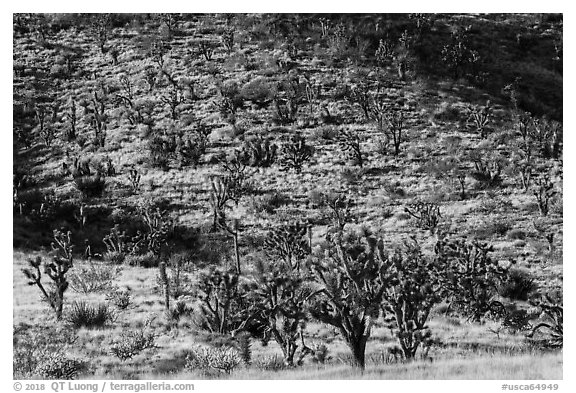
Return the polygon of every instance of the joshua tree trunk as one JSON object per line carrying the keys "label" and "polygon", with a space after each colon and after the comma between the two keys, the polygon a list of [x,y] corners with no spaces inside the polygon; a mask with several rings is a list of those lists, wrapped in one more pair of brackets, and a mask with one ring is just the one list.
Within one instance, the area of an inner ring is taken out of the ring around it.
{"label": "joshua tree trunk", "polygon": [[159,267],[160,269],[160,277],[162,281],[164,286],[165,306],[166,311],[169,311],[170,307],[170,300],[169,283],[168,278],[166,272],[166,264],[165,262],[161,262]]}
{"label": "joshua tree trunk", "polygon": [[369,336],[365,335],[361,335],[359,338],[348,341],[348,345],[353,354],[354,360],[354,365],[362,370],[366,369],[365,368],[365,350],[367,341]]}
{"label": "joshua tree trunk", "polygon": [[236,262],[236,266],[237,274],[241,274],[241,270],[240,259],[238,244],[238,234],[237,230],[235,231],[233,235],[234,244],[235,256]]}

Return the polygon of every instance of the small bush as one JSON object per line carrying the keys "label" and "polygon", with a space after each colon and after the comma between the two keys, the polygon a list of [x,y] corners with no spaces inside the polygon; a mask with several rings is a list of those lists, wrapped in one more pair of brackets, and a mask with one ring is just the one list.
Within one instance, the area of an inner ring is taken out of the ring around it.
{"label": "small bush", "polygon": [[254,198],[252,203],[251,210],[255,213],[260,212],[264,212],[271,215],[275,213],[279,207],[288,205],[291,201],[289,197],[283,193],[277,192],[269,194]]}
{"label": "small bush", "polygon": [[283,370],[287,367],[284,362],[282,358],[276,355],[268,356],[263,359],[259,359],[255,364],[258,369],[265,371],[270,371],[275,372]]}
{"label": "small bush", "polygon": [[512,224],[508,221],[500,219],[497,219],[480,226],[472,230],[472,234],[477,238],[482,239],[487,239],[491,238],[495,235],[501,237],[506,235],[508,231],[512,228]]}
{"label": "small bush", "polygon": [[90,266],[76,267],[70,274],[70,279],[69,277],[70,286],[74,291],[85,294],[97,292],[102,292],[111,289],[114,281],[121,271],[121,267],[114,267],[101,263],[96,263],[90,262]]}
{"label": "small bush", "polygon": [[75,379],[79,373],[85,368],[85,362],[81,361],[81,360],[69,358],[61,353],[50,356],[39,364],[35,371],[36,375],[44,379],[49,379],[68,380]]}
{"label": "small bush", "polygon": [[187,304],[183,301],[177,301],[174,307],[167,311],[166,314],[168,320],[171,321],[177,322],[178,321],[183,317],[189,315],[193,312],[192,308],[186,305]]}
{"label": "small bush", "polygon": [[147,268],[157,267],[159,263],[159,259],[151,252],[145,254],[135,255],[128,255],[124,262],[130,266],[135,266]]}
{"label": "small bush", "polygon": [[526,238],[526,232],[520,229],[511,229],[507,234],[508,239],[513,240],[525,240]]}
{"label": "small bush", "polygon": [[[24,324],[14,326],[13,337],[13,375],[14,379],[26,379],[39,376],[41,374],[46,375],[58,373],[46,369],[46,364],[50,363],[51,359],[59,359],[66,349],[75,342],[77,338],[74,331],[66,328],[45,326],[39,327],[34,327]],[[66,373],[72,377],[76,376]]]}
{"label": "small bush", "polygon": [[528,300],[530,294],[536,290],[538,286],[528,271],[520,269],[511,269],[507,278],[502,284],[499,290],[501,296],[514,300],[520,300],[524,301]]}
{"label": "small bush", "polygon": [[313,348],[312,357],[312,361],[315,363],[324,364],[330,359],[328,347],[324,344],[318,344]]}
{"label": "small bush", "polygon": [[105,260],[114,265],[119,265],[123,263],[125,261],[126,255],[124,252],[114,251],[107,251],[109,252],[105,252],[103,256]]}
{"label": "small bush", "polygon": [[267,107],[274,97],[274,86],[269,82],[268,78],[260,76],[243,85],[240,91],[241,96],[246,100],[253,102],[257,107],[262,108]]}
{"label": "small bush", "polygon": [[525,331],[531,328],[530,320],[530,316],[525,309],[514,309],[506,313],[502,322],[502,326],[507,329],[509,333],[514,334],[518,332]]}
{"label": "small bush", "polygon": [[78,302],[74,302],[72,306],[71,310],[67,319],[72,326],[77,329],[84,327],[91,329],[94,328],[102,328],[108,323],[113,321],[115,317],[113,313],[106,304],[100,304],[96,307],[94,307],[85,302],[82,301]]}
{"label": "small bush", "polygon": [[232,348],[219,348],[197,347],[191,351],[187,358],[186,364],[186,368],[193,370],[207,371],[211,369],[229,374],[243,361],[238,352],[238,351]]}
{"label": "small bush", "polygon": [[125,361],[132,358],[142,352],[143,350],[151,348],[156,348],[155,341],[155,335],[152,333],[148,333],[143,330],[138,330],[140,331],[123,332],[119,340],[113,343],[110,349],[111,353],[122,361]]}
{"label": "small bush", "polygon": [[98,175],[84,176],[79,176],[74,178],[74,183],[75,187],[79,190],[84,198],[89,198],[98,197],[102,196],[105,190],[106,186],[106,182],[105,178],[97,174]]}
{"label": "small bush", "polygon": [[264,168],[272,166],[277,157],[277,146],[269,141],[271,140],[267,138],[256,137],[252,139],[245,141],[240,154],[240,160],[247,165],[253,167],[260,167]]}
{"label": "small bush", "polygon": [[131,296],[129,290],[123,290],[115,289],[108,293],[105,299],[114,305],[119,309],[123,310],[127,309],[131,302]]}

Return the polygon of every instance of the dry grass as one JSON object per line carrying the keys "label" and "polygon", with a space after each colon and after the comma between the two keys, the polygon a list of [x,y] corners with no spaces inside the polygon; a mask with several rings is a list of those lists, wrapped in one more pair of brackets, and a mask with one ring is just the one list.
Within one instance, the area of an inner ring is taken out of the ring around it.
{"label": "dry grass", "polygon": [[[496,324],[481,325],[464,323],[457,319],[434,315],[430,323],[433,334],[445,345],[431,349],[432,361],[418,361],[409,364],[389,363],[387,349],[395,345],[395,340],[388,329],[382,326],[375,327],[367,349],[367,368],[363,375],[348,365],[349,350],[335,329],[325,325],[310,323],[306,329],[307,345],[326,343],[331,358],[324,367],[307,361],[303,367],[276,372],[262,371],[255,365],[273,356],[281,357],[281,351],[273,341],[264,347],[259,341],[252,341],[253,366],[235,371],[231,376],[217,375],[211,376],[238,379],[463,379],[561,379],[562,357],[558,354],[541,354],[523,346],[523,336],[502,332],[498,338],[488,330]],[[189,319],[180,320],[175,330],[165,319],[161,292],[156,289],[157,269],[147,269],[125,266],[115,285],[130,289],[133,305],[119,312],[115,324],[98,330],[78,329],[78,341],[70,350],[71,355],[88,360],[91,370],[81,378],[150,379],[175,378],[182,379],[204,378],[207,376],[188,372],[184,368],[187,351],[195,345],[210,342],[210,338],[197,332]],[[57,322],[46,304],[41,301],[38,290],[28,285],[20,269],[25,266],[26,254],[17,252],[14,257],[14,324],[25,323],[35,326],[53,325]],[[123,331],[141,329],[151,319],[150,329],[155,333],[157,349],[148,349],[130,360],[122,362],[110,354],[110,347]],[[79,294],[71,290],[66,293],[68,305],[73,299],[87,301],[94,304],[105,301],[104,293]],[[76,267],[87,262],[77,261]]]}

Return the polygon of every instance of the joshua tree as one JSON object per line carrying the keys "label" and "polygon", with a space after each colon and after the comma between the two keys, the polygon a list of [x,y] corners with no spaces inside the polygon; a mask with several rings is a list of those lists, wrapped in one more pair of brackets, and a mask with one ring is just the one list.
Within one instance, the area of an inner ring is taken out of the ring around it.
{"label": "joshua tree", "polygon": [[306,139],[299,134],[296,134],[291,137],[289,142],[285,143],[283,147],[283,159],[285,168],[294,168],[298,174],[301,171],[303,164],[310,159],[314,152],[314,148],[306,144]]}
{"label": "joshua tree", "polygon": [[110,29],[111,18],[110,14],[96,14],[91,24],[91,29],[94,39],[97,43],[99,47],[102,54],[104,54],[107,50],[105,46],[108,40],[109,29]]}
{"label": "joshua tree", "polygon": [[176,84],[172,84],[170,89],[165,94],[160,97],[160,100],[168,106],[170,110],[171,117],[173,120],[177,120],[179,116],[179,112],[178,108],[181,104],[185,102],[185,98],[183,93],[180,87]]}
{"label": "joshua tree", "polygon": [[468,242],[461,240],[441,240],[435,245],[436,258],[439,268],[443,272],[440,284],[440,292],[443,297],[450,300],[450,306],[454,306],[456,310],[471,320],[478,321],[487,314],[497,317],[502,316],[504,311],[504,306],[495,298],[498,286],[506,279],[510,267],[514,262],[504,265],[492,259],[489,254],[493,251],[493,247],[476,241]]}
{"label": "joshua tree", "polygon": [[549,212],[549,204],[552,199],[557,193],[554,188],[554,183],[550,181],[550,177],[547,175],[542,177],[541,177],[536,180],[536,188],[533,193],[537,201],[540,212],[543,216],[547,216]]}
{"label": "joshua tree", "polygon": [[212,207],[213,215],[213,219],[212,230],[215,231],[226,225],[226,212],[227,204],[230,199],[228,184],[219,176],[214,176],[211,180],[211,184],[210,203]]}
{"label": "joshua tree", "polygon": [[418,227],[430,230],[433,234],[435,229],[438,224],[441,217],[440,211],[440,207],[436,204],[432,203],[418,202],[419,203],[412,204],[404,209],[406,213],[415,218],[417,222]]}
{"label": "joshua tree", "polygon": [[347,153],[356,165],[363,167],[364,159],[361,148],[361,143],[360,134],[351,130],[341,130],[339,142],[341,146]]}
{"label": "joshua tree", "polygon": [[64,233],[58,230],[53,230],[54,241],[51,245],[54,255],[52,262],[45,262],[43,265],[43,271],[52,281],[51,288],[46,289],[42,281],[42,261],[41,257],[28,260],[30,267],[21,270],[29,280],[28,284],[37,286],[41,292],[44,299],[54,311],[58,320],[61,320],[64,302],[64,294],[70,285],[65,274],[73,267],[73,260],[71,238],[71,232]]}
{"label": "joshua tree", "polygon": [[254,310],[248,307],[249,304],[247,298],[249,294],[249,288],[237,273],[214,267],[211,267],[206,270],[199,273],[196,288],[196,297],[199,302],[200,317],[196,322],[199,327],[210,332],[224,334],[231,333],[242,330],[254,315]]}
{"label": "joshua tree", "polygon": [[488,125],[490,122],[492,114],[492,108],[489,100],[485,106],[470,106],[468,110],[469,112],[469,120],[477,132],[481,137],[483,139],[487,137]]}
{"label": "joshua tree", "polygon": [[221,38],[221,42],[229,55],[232,51],[234,43],[234,38],[235,30],[232,28],[228,28],[222,33]]}
{"label": "joshua tree", "polygon": [[346,224],[352,221],[353,215],[352,217],[351,208],[354,202],[352,199],[347,197],[343,194],[334,193],[323,196],[323,202],[328,208],[332,217],[334,227],[339,231],[343,231]]}
{"label": "joshua tree", "polygon": [[365,365],[365,353],[366,345],[371,333],[373,323],[380,316],[380,306],[384,298],[384,294],[389,284],[386,267],[389,263],[389,257],[384,251],[382,240],[375,238],[365,230],[362,234],[348,233],[338,233],[329,239],[325,252],[316,256],[311,261],[311,269],[319,292],[314,298],[310,307],[311,315],[322,322],[334,326],[339,330],[350,349],[354,358],[355,365],[363,369]]}
{"label": "joshua tree", "polygon": [[301,223],[297,223],[290,225],[286,225],[275,229],[269,232],[265,240],[265,247],[272,256],[278,258],[289,270],[296,271],[300,271],[301,264],[309,254],[311,249],[307,237],[308,231],[308,227]]}
{"label": "joshua tree", "polygon": [[[264,322],[261,330],[264,336],[270,336],[275,340],[282,350],[285,364],[290,367],[300,364],[306,355],[312,353],[311,349],[305,345],[303,332],[307,318],[306,303],[314,294],[310,288],[305,282],[303,276],[292,271],[282,264],[274,263],[267,266],[260,262],[256,267],[255,280],[256,284],[252,294],[254,308],[258,310],[259,316],[258,320]],[[296,362],[295,355],[300,348]]]}
{"label": "joshua tree", "polygon": [[394,146],[394,155],[397,156],[400,151],[400,146],[402,142],[405,137],[403,134],[404,128],[404,112],[401,110],[393,110],[385,116],[387,125],[387,133],[390,138],[391,136]]}
{"label": "joshua tree", "polygon": [[440,279],[442,272],[434,258],[425,257],[416,243],[411,244],[407,243],[404,250],[397,249],[394,254],[390,256],[387,271],[390,276],[390,285],[385,289],[383,308],[389,327],[395,331],[405,358],[410,359],[414,358],[418,349],[421,345],[428,347],[431,341],[431,332],[426,324],[432,307],[442,300],[440,290]]}

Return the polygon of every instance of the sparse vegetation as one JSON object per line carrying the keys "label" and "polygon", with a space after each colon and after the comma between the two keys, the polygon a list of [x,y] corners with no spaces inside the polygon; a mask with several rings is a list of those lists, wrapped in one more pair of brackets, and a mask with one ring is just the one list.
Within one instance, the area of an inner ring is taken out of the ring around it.
{"label": "sparse vegetation", "polygon": [[256,379],[275,378],[562,379],[563,321],[563,14],[125,14],[13,14],[13,260],[14,378],[147,379]]}

